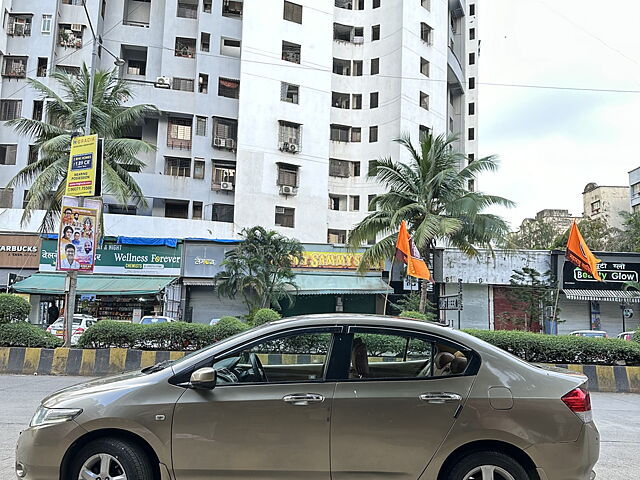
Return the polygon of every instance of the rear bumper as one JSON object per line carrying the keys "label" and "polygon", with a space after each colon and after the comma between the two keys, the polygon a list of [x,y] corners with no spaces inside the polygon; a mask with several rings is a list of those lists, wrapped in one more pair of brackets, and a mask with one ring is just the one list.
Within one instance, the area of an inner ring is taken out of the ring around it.
{"label": "rear bumper", "polygon": [[584,425],[578,439],[574,442],[555,443],[535,444],[525,450],[537,467],[540,478],[544,480],[591,480],[593,468],[598,459],[600,446],[599,433],[594,423],[590,422]]}

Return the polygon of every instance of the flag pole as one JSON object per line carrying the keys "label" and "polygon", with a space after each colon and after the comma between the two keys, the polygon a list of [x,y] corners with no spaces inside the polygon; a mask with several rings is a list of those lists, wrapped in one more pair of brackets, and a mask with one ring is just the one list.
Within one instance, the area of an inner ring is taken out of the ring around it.
{"label": "flag pole", "polygon": [[[389,276],[388,287],[391,288],[392,275],[393,269],[393,265],[396,257],[392,257],[390,265]],[[385,294],[384,308],[383,313],[385,316],[387,313],[387,305],[388,303],[389,289]]]}

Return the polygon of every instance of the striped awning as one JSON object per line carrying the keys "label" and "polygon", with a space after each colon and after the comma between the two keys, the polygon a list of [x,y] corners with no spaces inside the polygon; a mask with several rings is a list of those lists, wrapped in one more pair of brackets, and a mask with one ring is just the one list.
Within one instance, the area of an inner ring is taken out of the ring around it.
{"label": "striped awning", "polygon": [[615,302],[640,303],[640,292],[636,291],[606,290],[593,290],[571,289],[564,289],[563,292],[568,300],[594,301]]}

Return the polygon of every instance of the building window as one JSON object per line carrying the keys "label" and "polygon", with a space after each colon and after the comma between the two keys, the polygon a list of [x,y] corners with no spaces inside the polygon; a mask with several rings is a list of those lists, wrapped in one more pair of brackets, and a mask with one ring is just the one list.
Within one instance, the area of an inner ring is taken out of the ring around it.
{"label": "building window", "polygon": [[471,40],[475,40],[476,34],[476,29],[474,28],[470,28],[469,31],[469,39]]}
{"label": "building window", "polygon": [[195,135],[198,136],[206,136],[207,122],[207,117],[201,116],[196,116],[196,124]]}
{"label": "building window", "polygon": [[371,75],[375,75],[379,74],[380,69],[379,65],[380,63],[380,59],[378,58],[375,58],[371,59]]}
{"label": "building window", "polygon": [[472,179],[468,181],[468,190],[471,192],[475,192],[475,181],[476,180]]}
{"label": "building window", "polygon": [[367,176],[370,177],[376,177],[377,175],[378,161],[376,160],[370,160],[368,163],[368,169]]}
{"label": "building window", "polygon": [[199,74],[198,83],[198,92],[203,94],[207,94],[208,92],[208,82],[209,76],[210,75],[201,73]]}
{"label": "building window", "polygon": [[600,200],[597,200],[591,203],[591,212],[592,214],[596,214],[600,212],[601,204]]}
{"label": "building window", "polygon": [[363,74],[363,61],[359,60],[354,60],[353,63],[353,76],[362,76]]}
{"label": "building window", "polygon": [[172,88],[175,90],[185,91],[192,92],[194,91],[194,80],[192,79],[174,77],[172,80]]}
{"label": "building window", "polygon": [[218,148],[224,148],[232,150],[235,150],[237,138],[237,130],[238,122],[234,119],[219,117],[214,117],[213,124],[213,147]]}
{"label": "building window", "polygon": [[169,157],[165,157],[165,167],[164,174],[166,175],[180,177],[191,177],[191,158]]}
{"label": "building window", "polygon": [[211,37],[210,33],[203,32],[201,33],[201,37],[200,50],[203,52],[209,52],[210,50],[210,41]]}
{"label": "building window", "polygon": [[80,67],[76,66],[61,65],[57,65],[55,68],[59,71],[66,74],[75,76],[79,76],[80,74]]}
{"label": "building window", "polygon": [[421,37],[422,41],[423,41],[429,45],[433,44],[432,43],[432,36],[433,29],[427,24],[423,22],[421,24]]}
{"label": "building window", "polygon": [[0,188],[0,208],[13,208],[13,188]]}
{"label": "building window", "polygon": [[17,145],[13,144],[4,144],[0,146],[0,165],[16,165],[16,159]]}
{"label": "building window", "polygon": [[328,229],[327,239],[327,243],[336,244],[346,244],[347,240],[347,230],[342,230]]}
{"label": "building window", "polygon": [[473,128],[469,128],[468,131],[468,140],[471,141],[475,140],[475,129]]}
{"label": "building window", "polygon": [[240,80],[231,79],[220,77],[218,85],[218,96],[235,99],[239,99]]}
{"label": "building window", "polygon": [[369,129],[369,143],[374,143],[378,141],[378,126],[371,126]]}
{"label": "building window", "polygon": [[222,15],[224,16],[237,17],[241,17],[243,14],[243,0],[223,0]]}
{"label": "building window", "polygon": [[475,89],[475,77],[470,77],[469,80],[469,89]]}
{"label": "building window", "polygon": [[429,95],[423,92],[420,92],[419,101],[420,107],[424,109],[429,110]]}
{"label": "building window", "polygon": [[146,75],[146,60],[141,60],[129,59],[127,62],[127,75],[135,75],[142,76]]}
{"label": "building window", "polygon": [[336,124],[332,124],[330,128],[330,140],[334,141],[345,142],[349,142],[350,134],[350,127]]}
{"label": "building window", "polygon": [[358,196],[350,196],[349,199],[349,210],[352,211],[359,211],[360,209],[360,197]]}
{"label": "building window", "polygon": [[427,60],[421,57],[420,60],[420,73],[428,77],[430,76],[430,62]]}
{"label": "building window", "polygon": [[301,149],[301,125],[292,122],[282,121],[279,121],[279,146],[280,150],[292,153],[298,153]]}
{"label": "building window", "polygon": [[284,10],[283,19],[289,21],[300,24],[302,24],[302,10],[303,10],[302,6],[285,0],[284,3]]}
{"label": "building window", "polygon": [[472,52],[470,53],[469,54],[469,65],[474,65],[475,63],[475,58],[476,60],[475,54],[476,53]]}
{"label": "building window", "polygon": [[220,51],[221,55],[229,56],[239,58],[241,54],[241,42],[242,41],[228,38],[221,38],[221,44]]}
{"label": "building window", "polygon": [[331,177],[346,178],[360,176],[360,162],[354,161],[343,160],[335,159],[329,159],[329,174]]}
{"label": "building window", "polygon": [[196,179],[204,179],[205,175],[205,163],[204,159],[200,158],[195,158],[194,161],[193,178]]}
{"label": "building window", "polygon": [[419,128],[419,140],[422,141],[425,137],[429,135],[431,130],[430,128],[424,125],[420,125]]}
{"label": "building window", "polygon": [[12,36],[31,36],[32,15],[19,15],[9,14],[6,29],[7,35]]}
{"label": "building window", "polygon": [[277,206],[275,208],[275,225],[278,226],[290,228],[294,228],[295,216],[295,209]]}
{"label": "building window", "polygon": [[332,92],[332,106],[336,108],[346,109],[350,109],[350,96],[348,93]]}
{"label": "building window", "polygon": [[380,40],[381,34],[380,25],[375,25],[373,26],[372,27],[372,41],[375,41]]}
{"label": "building window", "polygon": [[278,167],[277,186],[285,186],[298,187],[298,174],[299,168],[298,166],[284,163],[278,163]]}
{"label": "building window", "polygon": [[48,14],[47,14],[42,15],[41,33],[46,35],[51,34],[52,30],[52,15]]}
{"label": "building window", "polygon": [[229,223],[233,223],[234,219],[234,204],[228,204],[214,203],[212,210],[212,221],[222,222]]}
{"label": "building window", "polygon": [[471,115],[475,115],[475,104],[474,102],[470,102],[468,105],[468,114]]}
{"label": "building window", "polygon": [[174,118],[169,118],[168,123],[167,146],[171,148],[184,149],[191,150],[192,128],[192,118]]}
{"label": "building window", "polygon": [[170,218],[177,218],[188,219],[189,201],[175,201],[165,200],[165,217]]}
{"label": "building window", "polygon": [[36,100],[33,102],[33,106],[32,119],[35,120],[42,121],[43,117],[44,107],[44,101],[42,100]]}
{"label": "building window", "polygon": [[178,0],[177,13],[177,17],[182,18],[197,19],[198,1],[196,0]]}
{"label": "building window", "polygon": [[424,9],[429,10],[431,9],[431,0],[421,0],[421,4]]}
{"label": "building window", "polygon": [[380,4],[381,0],[373,0],[372,5],[372,7],[373,9],[380,8]]}
{"label": "building window", "polygon": [[469,164],[475,161],[475,154],[473,153],[469,153],[467,157],[468,157],[468,162]]}
{"label": "building window", "polygon": [[83,40],[82,42],[83,35],[84,25],[80,24],[59,24],[59,45],[66,48],[74,48],[78,49],[83,47]]}
{"label": "building window", "polygon": [[193,201],[192,214],[192,218],[195,219],[201,220],[202,219],[203,209],[203,203],[198,201]]}
{"label": "building window", "polygon": [[282,60],[298,64],[300,64],[301,58],[301,45],[285,41],[282,41]]}
{"label": "building window", "polygon": [[227,190],[233,190],[233,185],[235,185],[236,164],[233,162],[221,160],[213,160],[212,181],[212,190],[219,190],[223,189],[223,183]]}
{"label": "building window", "polygon": [[351,130],[351,142],[356,143],[362,142],[361,141],[361,128],[359,127],[352,127]]}
{"label": "building window", "polygon": [[351,60],[346,60],[335,58],[333,58],[333,73],[340,75],[345,75],[347,76],[351,74]]}
{"label": "building window", "polygon": [[175,41],[175,50],[174,54],[178,57],[189,58],[194,58],[196,49],[196,39],[190,38],[177,37]]}
{"label": "building window", "polygon": [[329,194],[329,198],[328,209],[335,211],[347,211],[347,201],[348,197],[344,195],[339,195]]}
{"label": "building window", "polygon": [[6,121],[15,119],[21,117],[22,100],[6,100],[0,100],[0,121]]}
{"label": "building window", "polygon": [[376,211],[376,195],[368,195],[368,211]]}
{"label": "building window", "polygon": [[352,109],[362,109],[362,94],[353,94],[352,97]]}
{"label": "building window", "polygon": [[470,4],[469,7],[469,15],[472,16],[476,15],[476,5],[474,4]]}
{"label": "building window", "polygon": [[281,101],[297,104],[299,103],[299,87],[300,86],[284,82],[281,82]]}
{"label": "building window", "polygon": [[206,13],[212,13],[212,6],[213,0],[203,0],[203,12]]}
{"label": "building window", "polygon": [[28,158],[28,164],[32,164],[37,162],[38,161],[39,149],[36,145],[29,145]]}
{"label": "building window", "polygon": [[4,63],[2,72],[2,76],[12,78],[25,78],[26,76],[27,57],[20,57],[4,56]]}
{"label": "building window", "polygon": [[378,108],[379,102],[379,93],[377,92],[371,92],[370,95],[370,99],[369,106],[371,109]]}

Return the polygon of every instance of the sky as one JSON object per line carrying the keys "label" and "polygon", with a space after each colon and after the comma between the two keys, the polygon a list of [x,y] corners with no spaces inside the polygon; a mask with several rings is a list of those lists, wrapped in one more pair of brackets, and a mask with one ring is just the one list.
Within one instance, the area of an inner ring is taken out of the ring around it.
{"label": "sky", "polygon": [[[478,179],[480,191],[506,197],[518,203],[514,209],[494,209],[516,229],[524,219],[543,209],[568,209],[572,215],[582,215],[582,191],[587,183],[595,182],[599,185],[628,185],[628,171],[640,166],[640,150],[636,146],[640,133],[640,37],[637,33],[637,20],[640,16],[640,0],[619,0],[608,6],[600,0],[478,0],[477,11],[481,45],[479,61],[479,156],[498,155],[500,163],[498,173],[486,173]],[[563,87],[569,90],[527,88],[490,85],[495,83]],[[572,90],[581,89],[634,90],[638,93],[609,93]]]}

